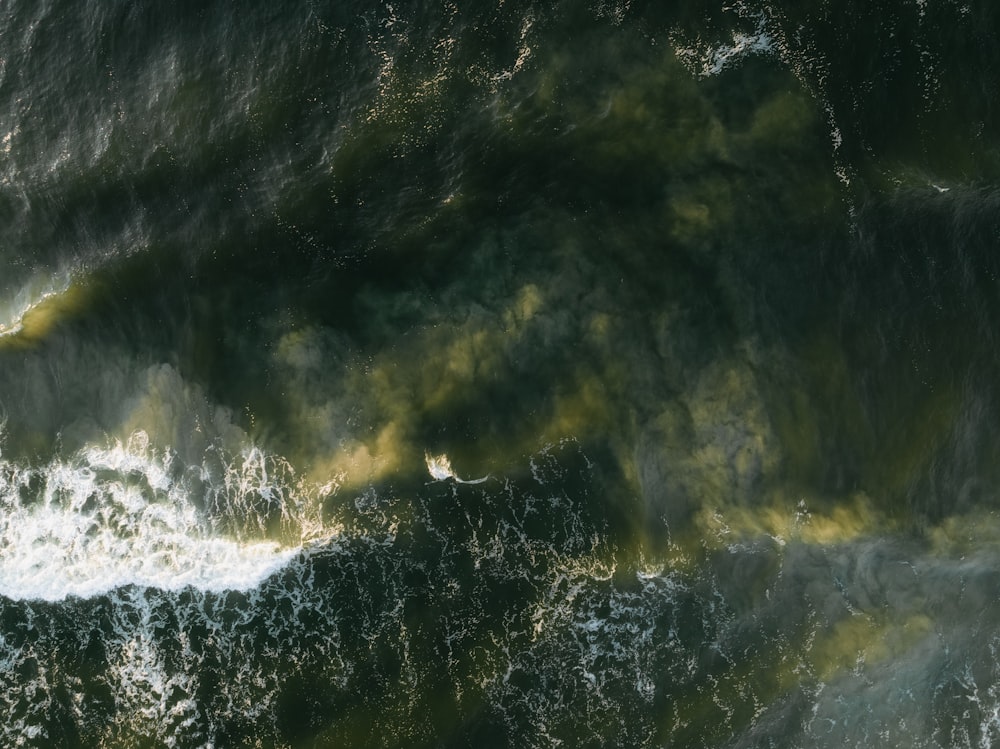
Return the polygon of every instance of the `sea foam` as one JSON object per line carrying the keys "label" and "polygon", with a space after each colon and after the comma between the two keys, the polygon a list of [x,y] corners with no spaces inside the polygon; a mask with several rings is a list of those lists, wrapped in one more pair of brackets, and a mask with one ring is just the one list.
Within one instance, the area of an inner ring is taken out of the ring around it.
{"label": "sea foam", "polygon": [[[234,517],[221,517],[227,507],[244,513],[243,526],[255,530],[264,524],[254,514],[256,504],[243,494],[268,494],[267,473],[263,482],[247,482],[245,474],[256,466],[253,452],[226,466],[226,472],[240,475],[215,487],[200,468],[185,470],[170,452],[150,449],[145,432],[136,432],[128,442],[88,448],[67,459],[57,458],[36,468],[0,459],[0,594],[16,599],[60,600],[70,596],[91,597],[128,584],[174,590],[189,586],[205,590],[249,589],[293,559],[300,547],[280,542],[261,533],[232,534]],[[197,482],[185,480],[194,472]],[[202,486],[200,496],[191,487]]]}

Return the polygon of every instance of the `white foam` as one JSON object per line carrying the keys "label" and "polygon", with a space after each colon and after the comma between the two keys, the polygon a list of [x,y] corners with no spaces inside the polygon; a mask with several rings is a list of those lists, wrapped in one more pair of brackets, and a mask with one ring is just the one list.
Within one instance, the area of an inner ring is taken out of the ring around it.
{"label": "white foam", "polygon": [[425,456],[425,460],[430,476],[436,480],[443,480],[456,477],[450,463],[448,456],[444,454],[433,456],[428,453]]}
{"label": "white foam", "polygon": [[71,278],[69,274],[62,274],[56,277],[38,276],[33,278],[23,285],[13,296],[6,300],[0,300],[0,338],[19,334],[23,329],[25,316],[49,300],[67,292],[70,286]]}
{"label": "white foam", "polygon": [[518,55],[512,67],[506,70],[501,71],[491,77],[491,81],[495,84],[505,81],[509,81],[522,70],[525,64],[531,56],[532,50],[528,43],[528,37],[535,20],[533,14],[529,13],[523,20],[519,35],[518,48]]}
{"label": "white foam", "polygon": [[436,455],[425,453],[425,460],[428,471],[432,478],[438,481],[451,479],[459,483],[468,484],[479,484],[485,482],[490,476],[486,476],[472,480],[464,480],[457,476],[450,463],[450,460],[446,454]]}
{"label": "white foam", "polygon": [[673,41],[674,50],[678,59],[697,75],[701,77],[709,77],[717,75],[727,68],[748,56],[756,54],[770,54],[776,50],[776,42],[767,29],[766,20],[761,14],[757,19],[757,26],[753,33],[746,33],[742,31],[734,31],[731,36],[731,41],[713,46],[705,44],[699,41],[693,44],[684,44],[675,39]]}
{"label": "white foam", "polygon": [[[281,544],[259,533],[238,537],[220,532],[220,523],[204,507],[220,508],[223,504],[209,487],[206,497],[193,497],[175,467],[172,453],[151,450],[145,433],[138,432],[127,444],[115,443],[105,448],[89,448],[68,460],[58,459],[36,469],[0,459],[0,594],[15,599],[61,600],[69,596],[90,597],[129,584],[174,590],[189,586],[204,590],[251,589],[295,557],[302,544]],[[258,529],[266,524],[252,514],[253,504],[226,482],[233,508],[249,513],[243,525]],[[244,471],[243,460],[227,467],[227,473]],[[232,528],[233,516],[224,518],[224,528]],[[263,487],[256,485],[243,488],[257,492]]]}

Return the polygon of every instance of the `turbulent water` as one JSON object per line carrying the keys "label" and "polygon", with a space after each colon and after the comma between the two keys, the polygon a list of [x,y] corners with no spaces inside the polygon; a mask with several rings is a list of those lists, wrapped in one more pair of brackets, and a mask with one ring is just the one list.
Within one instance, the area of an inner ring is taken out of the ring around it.
{"label": "turbulent water", "polygon": [[1000,741],[1000,79],[1000,6],[987,0],[575,2],[126,2],[122,0],[7,0],[0,7],[0,739],[2,747],[991,747]]}

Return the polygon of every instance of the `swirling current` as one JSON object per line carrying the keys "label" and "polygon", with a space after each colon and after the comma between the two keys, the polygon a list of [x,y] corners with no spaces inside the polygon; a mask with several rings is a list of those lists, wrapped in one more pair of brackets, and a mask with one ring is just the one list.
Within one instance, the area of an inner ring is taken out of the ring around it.
{"label": "swirling current", "polygon": [[637,0],[426,2],[11,0],[0,6],[0,721],[2,747],[519,747],[990,747],[1000,742],[1000,121],[1000,7],[983,0],[644,2]]}

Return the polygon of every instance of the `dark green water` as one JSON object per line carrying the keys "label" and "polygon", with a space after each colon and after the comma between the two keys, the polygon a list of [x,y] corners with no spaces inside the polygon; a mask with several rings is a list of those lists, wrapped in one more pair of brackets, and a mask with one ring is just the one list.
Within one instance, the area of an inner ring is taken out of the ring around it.
{"label": "dark green water", "polygon": [[42,747],[988,747],[1000,741],[1000,339],[1000,41],[1000,11],[986,1],[667,3],[168,3],[10,0],[0,11],[0,745]]}

